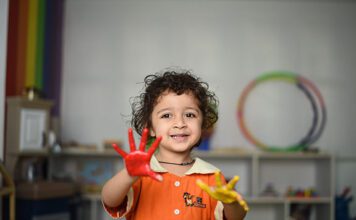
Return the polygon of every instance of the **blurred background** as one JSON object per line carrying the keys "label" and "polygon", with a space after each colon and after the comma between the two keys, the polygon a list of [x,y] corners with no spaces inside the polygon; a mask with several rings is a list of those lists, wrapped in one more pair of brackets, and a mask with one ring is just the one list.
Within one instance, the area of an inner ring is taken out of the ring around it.
{"label": "blurred background", "polygon": [[[7,100],[16,97],[29,98],[29,88],[39,89],[38,97],[52,102],[44,108],[49,116],[46,132],[52,131],[56,139],[50,147],[58,146],[59,151],[70,145],[105,153],[107,143],[118,142],[127,150],[127,130],[130,126],[130,98],[137,96],[142,90],[144,77],[168,67],[179,67],[188,69],[208,83],[219,99],[219,120],[210,139],[209,151],[228,151],[248,152],[251,157],[242,157],[242,172],[247,175],[255,170],[250,167],[255,154],[262,151],[246,139],[239,128],[237,114],[238,101],[244,88],[257,77],[272,71],[288,71],[303,76],[315,84],[323,96],[327,113],[327,122],[322,134],[312,148],[327,155],[328,170],[324,170],[329,188],[327,202],[321,202],[322,212],[327,212],[328,218],[334,219],[334,196],[341,194],[346,187],[351,187],[350,194],[355,195],[356,178],[353,174],[356,167],[356,149],[353,138],[356,127],[355,81],[356,77],[356,2],[344,0],[268,0],[264,1],[222,0],[169,0],[165,1],[85,0],[53,0],[15,1],[0,0],[0,158],[6,162],[7,137],[6,116],[9,112]],[[290,83],[267,82],[251,92],[245,105],[245,120],[252,133],[268,145],[283,147],[296,142],[305,135],[312,122],[313,114],[309,102],[303,94]],[[104,161],[119,160],[112,155],[96,156],[94,152],[84,156],[87,160],[78,166],[73,161],[73,155],[59,156],[61,162],[48,162],[46,155],[33,155],[29,158],[44,157],[42,166],[46,166],[42,179],[55,178],[68,178],[67,172],[79,167],[79,172],[69,175],[72,179],[89,178],[85,173],[98,168],[113,171],[122,165],[112,167]],[[320,186],[317,179],[321,157],[310,158],[304,163],[299,157],[296,167],[289,168],[284,179],[293,178],[293,172],[308,163],[313,164],[306,184],[300,183],[304,188],[309,185]],[[271,214],[271,219],[284,219],[293,208],[284,209],[284,201],[271,208],[268,201],[260,213],[282,212],[282,214]],[[265,185],[247,176],[248,181],[241,184],[247,195],[257,195]],[[106,218],[101,209],[100,198],[96,197],[90,201],[89,209],[96,208],[99,212],[90,212],[93,219]],[[211,156],[212,160],[217,160],[226,170],[233,169],[234,159],[228,158],[228,164],[223,157]],[[349,216],[356,216],[356,202],[349,202]],[[88,160],[94,163],[101,160],[105,164],[88,165]],[[111,173],[101,174],[101,179],[107,179]],[[240,161],[242,155],[236,152],[236,161]],[[314,213],[311,218],[326,219]],[[15,158],[21,157],[21,146]],[[59,176],[54,174],[60,169],[64,170]],[[48,171],[51,164],[56,172]],[[7,212],[6,204],[2,211]],[[282,211],[275,211],[280,206]],[[275,166],[283,166],[284,162]]]}

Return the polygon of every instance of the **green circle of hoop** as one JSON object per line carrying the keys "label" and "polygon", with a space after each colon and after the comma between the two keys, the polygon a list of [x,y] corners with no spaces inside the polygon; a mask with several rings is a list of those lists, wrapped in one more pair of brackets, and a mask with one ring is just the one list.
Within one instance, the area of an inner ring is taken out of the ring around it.
{"label": "green circle of hoop", "polygon": [[[304,150],[317,140],[320,136],[325,126],[326,122],[326,111],[325,104],[320,92],[316,86],[310,81],[303,77],[294,73],[282,71],[278,71],[276,72],[271,72],[263,74],[252,81],[245,87],[240,97],[238,102],[237,115],[239,126],[243,134],[248,141],[263,150],[270,151],[295,151]],[[313,112],[313,120],[312,124],[307,133],[298,143],[292,145],[281,147],[273,146],[269,146],[261,141],[250,132],[246,125],[244,117],[244,112],[245,102],[248,96],[254,88],[258,85],[267,81],[271,81],[273,80],[284,81],[295,85],[304,93],[310,102]],[[321,111],[321,118],[320,120],[319,113]]]}

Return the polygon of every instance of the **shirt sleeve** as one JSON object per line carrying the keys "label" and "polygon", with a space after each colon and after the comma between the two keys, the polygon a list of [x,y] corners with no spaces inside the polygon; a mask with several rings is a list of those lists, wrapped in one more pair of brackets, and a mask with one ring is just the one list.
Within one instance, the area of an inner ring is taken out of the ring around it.
{"label": "shirt sleeve", "polygon": [[134,191],[132,187],[131,187],[128,193],[125,197],[124,200],[119,206],[115,207],[111,207],[107,206],[104,202],[102,202],[104,209],[112,218],[116,218],[116,219],[125,217],[129,212],[132,208],[134,199]]}
{"label": "shirt sleeve", "polygon": [[223,220],[224,218],[223,210],[224,208],[222,202],[218,201],[217,200],[217,204],[214,211],[214,216],[216,220]]}
{"label": "shirt sleeve", "polygon": [[141,189],[142,180],[140,177],[133,185],[129,190],[123,201],[119,206],[115,207],[111,207],[107,206],[103,201],[102,203],[105,211],[113,218],[119,219],[125,217],[129,214],[131,210],[133,210],[137,202],[137,197],[138,199]]}

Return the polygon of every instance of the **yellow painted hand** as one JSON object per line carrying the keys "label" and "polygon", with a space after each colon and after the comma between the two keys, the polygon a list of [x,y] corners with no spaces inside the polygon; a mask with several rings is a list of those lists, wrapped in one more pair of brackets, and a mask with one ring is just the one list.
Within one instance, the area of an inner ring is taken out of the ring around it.
{"label": "yellow painted hand", "polygon": [[209,186],[201,180],[197,180],[197,184],[202,190],[206,191],[209,195],[215,199],[227,204],[235,202],[238,202],[246,212],[249,210],[248,206],[246,202],[240,194],[234,190],[234,188],[236,184],[239,179],[239,176],[236,176],[225,185],[222,184],[221,177],[221,173],[222,172],[219,171],[215,172],[216,183],[216,187]]}

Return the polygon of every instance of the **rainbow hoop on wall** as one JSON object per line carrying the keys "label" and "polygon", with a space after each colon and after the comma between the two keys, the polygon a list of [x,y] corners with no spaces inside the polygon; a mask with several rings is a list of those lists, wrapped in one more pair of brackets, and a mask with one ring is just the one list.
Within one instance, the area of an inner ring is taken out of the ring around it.
{"label": "rainbow hoop on wall", "polygon": [[[312,143],[316,142],[321,135],[324,129],[326,122],[326,117],[327,119],[325,104],[322,96],[320,92],[316,86],[310,81],[303,77],[294,73],[288,72],[272,72],[266,73],[258,77],[247,85],[244,89],[240,97],[238,102],[237,115],[239,126],[243,134],[247,140],[256,146],[263,150],[270,151],[295,151],[304,150],[308,148]],[[285,81],[294,84],[299,89],[303,92],[310,102],[312,108],[313,114],[312,124],[307,133],[300,141],[295,144],[283,147],[269,146],[264,143],[254,136],[247,127],[245,121],[244,116],[244,112],[245,102],[248,96],[255,87],[260,84],[269,81]]]}

